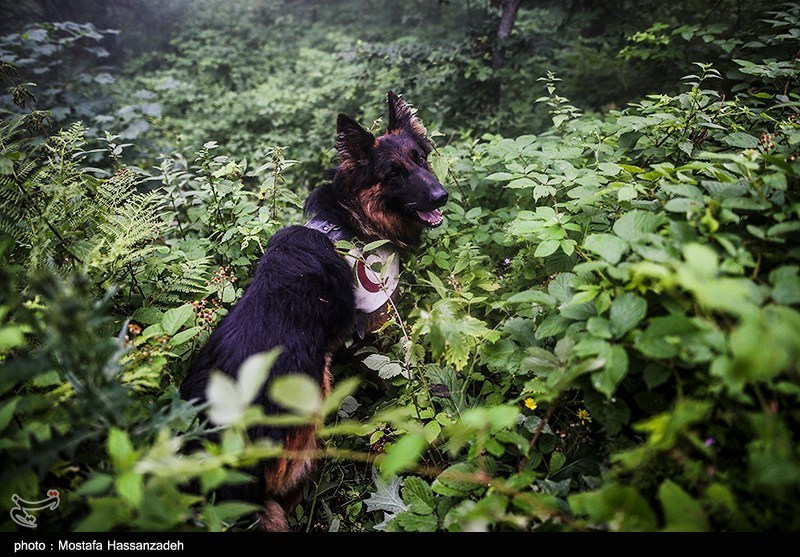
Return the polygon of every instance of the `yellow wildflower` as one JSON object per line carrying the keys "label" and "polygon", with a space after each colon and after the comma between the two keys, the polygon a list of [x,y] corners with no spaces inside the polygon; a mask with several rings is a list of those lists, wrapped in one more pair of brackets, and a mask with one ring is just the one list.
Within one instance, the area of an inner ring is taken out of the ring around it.
{"label": "yellow wildflower", "polygon": [[535,400],[534,399],[529,397],[525,399],[524,404],[527,408],[531,410],[535,410],[538,406]]}
{"label": "yellow wildflower", "polygon": [[592,418],[587,410],[582,408],[578,410],[576,414],[581,423],[581,425],[585,425],[592,422]]}

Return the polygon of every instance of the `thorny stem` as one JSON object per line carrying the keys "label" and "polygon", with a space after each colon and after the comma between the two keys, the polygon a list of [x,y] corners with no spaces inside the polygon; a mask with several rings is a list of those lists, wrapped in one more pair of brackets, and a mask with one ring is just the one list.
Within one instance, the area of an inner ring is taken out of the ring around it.
{"label": "thorny stem", "polygon": [[[408,333],[404,322],[391,297],[392,296],[388,296],[388,301],[391,306],[400,327],[404,335],[406,347],[405,348],[405,369],[412,369],[411,363],[411,352],[413,344]],[[421,412],[415,396],[412,396],[412,402],[417,414],[417,418],[421,420]],[[430,397],[430,391],[429,389],[423,373],[419,370],[418,375],[423,385],[428,391]],[[386,288],[385,287],[382,282],[382,288]],[[417,370],[415,366],[413,369]]]}
{"label": "thorny stem", "polygon": [[[315,484],[315,489],[313,498],[311,508],[309,512],[308,521],[306,529],[306,532],[309,532],[311,528],[315,509],[319,493],[320,483],[319,479]],[[320,478],[324,477],[324,474],[328,466],[330,460],[324,459],[323,467],[319,475]]]}
{"label": "thorny stem", "polygon": [[[531,451],[533,449],[541,434],[545,425],[547,424],[556,407],[555,403],[552,403],[546,414],[539,422],[532,438],[530,441],[529,447]],[[523,458],[518,465],[518,471],[522,471],[527,466],[528,460],[527,458]]]}
{"label": "thorny stem", "polygon": [[[186,241],[186,236],[181,221],[179,212],[176,205],[174,195],[173,196],[174,190],[169,192],[170,202],[175,213],[175,219],[178,225],[179,230],[181,234],[182,239]],[[165,171],[165,180],[167,180],[166,185],[171,185],[171,179],[167,177]]]}
{"label": "thorny stem", "polygon": [[[789,87],[794,78],[794,70],[790,74],[784,87],[783,95],[788,97]],[[800,50],[798,50],[794,57],[792,61],[792,71],[797,63],[798,59],[800,59]]]}
{"label": "thorny stem", "polygon": [[214,201],[215,215],[215,224],[221,224],[221,218],[219,202],[217,195],[216,188],[213,179],[209,173],[208,177],[207,177]]}
{"label": "thorny stem", "polygon": [[276,148],[273,152],[273,162],[275,166],[273,173],[272,203],[271,213],[273,218],[276,218],[277,204],[277,191],[279,182],[282,180],[282,154],[280,149]]}
{"label": "thorny stem", "polygon": [[173,209],[176,214],[176,221],[183,240],[186,240],[186,236],[181,221],[178,210],[172,195],[170,195],[170,199]]}
{"label": "thorny stem", "polygon": [[43,214],[41,210],[38,206],[35,201],[28,204],[33,209],[55,236],[64,252],[74,260],[79,261],[81,260],[71,252],[63,238],[58,231]]}
{"label": "thorny stem", "polygon": [[146,299],[144,293],[141,288],[136,278],[135,273],[131,264],[130,263],[127,265],[132,281],[132,285],[139,293],[142,298],[143,304]]}

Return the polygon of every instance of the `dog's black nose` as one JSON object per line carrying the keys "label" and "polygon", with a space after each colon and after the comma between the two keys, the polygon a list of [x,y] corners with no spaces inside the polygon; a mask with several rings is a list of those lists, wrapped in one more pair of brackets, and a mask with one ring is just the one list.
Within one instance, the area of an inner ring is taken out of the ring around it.
{"label": "dog's black nose", "polygon": [[437,207],[441,207],[447,202],[449,195],[447,191],[439,184],[432,192],[431,199],[432,203]]}

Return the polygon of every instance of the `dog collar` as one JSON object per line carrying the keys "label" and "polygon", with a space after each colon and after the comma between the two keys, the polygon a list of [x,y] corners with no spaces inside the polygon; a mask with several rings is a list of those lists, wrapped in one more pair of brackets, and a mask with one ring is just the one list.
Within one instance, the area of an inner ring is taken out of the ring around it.
{"label": "dog collar", "polygon": [[[399,252],[386,244],[371,251],[365,255],[358,247],[354,247],[344,256],[353,271],[353,279],[356,309],[365,314],[371,314],[387,303],[399,285],[400,263]],[[353,239],[341,227],[321,218],[314,217],[303,226],[325,233],[332,242]]]}
{"label": "dog collar", "polygon": [[305,227],[317,230],[328,236],[331,241],[334,242],[346,239],[350,239],[349,235],[339,226],[328,221],[315,216],[310,220],[304,224]]}

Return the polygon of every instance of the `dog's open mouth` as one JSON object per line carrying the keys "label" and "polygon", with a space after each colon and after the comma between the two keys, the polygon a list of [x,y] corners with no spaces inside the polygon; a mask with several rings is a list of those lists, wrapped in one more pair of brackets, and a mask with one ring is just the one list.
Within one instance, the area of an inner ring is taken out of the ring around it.
{"label": "dog's open mouth", "polygon": [[430,211],[421,211],[417,210],[416,212],[419,218],[426,224],[431,227],[437,227],[442,224],[443,220],[443,214],[441,209],[437,208]]}

